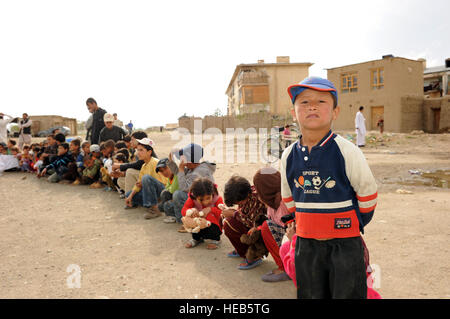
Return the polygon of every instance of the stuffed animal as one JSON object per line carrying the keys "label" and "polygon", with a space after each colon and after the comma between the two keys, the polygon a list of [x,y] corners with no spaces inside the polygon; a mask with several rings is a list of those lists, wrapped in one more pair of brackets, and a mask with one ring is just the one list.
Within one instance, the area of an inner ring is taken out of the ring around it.
{"label": "stuffed animal", "polygon": [[211,222],[207,220],[203,217],[204,215],[203,211],[199,212],[196,208],[191,208],[186,211],[186,216],[182,217],[182,222],[186,230],[191,233],[197,233],[202,229],[209,227],[211,224]]}
{"label": "stuffed animal", "polygon": [[257,228],[247,234],[241,235],[240,240],[243,243],[249,245],[248,249],[246,253],[246,260],[253,261],[268,255],[269,252],[266,247],[263,240],[261,232],[260,227],[267,218],[265,215],[259,215],[255,221],[255,225]]}

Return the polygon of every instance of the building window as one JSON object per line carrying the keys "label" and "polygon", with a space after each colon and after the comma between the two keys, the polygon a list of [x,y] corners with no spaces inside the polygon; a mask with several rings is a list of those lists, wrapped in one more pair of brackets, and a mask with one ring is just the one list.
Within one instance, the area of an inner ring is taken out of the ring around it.
{"label": "building window", "polygon": [[371,70],[371,85],[372,89],[380,89],[384,87],[384,69],[382,68],[379,68]]}
{"label": "building window", "polygon": [[341,93],[357,92],[358,90],[358,85],[357,74],[355,73],[351,74],[345,73],[347,74],[341,74]]}

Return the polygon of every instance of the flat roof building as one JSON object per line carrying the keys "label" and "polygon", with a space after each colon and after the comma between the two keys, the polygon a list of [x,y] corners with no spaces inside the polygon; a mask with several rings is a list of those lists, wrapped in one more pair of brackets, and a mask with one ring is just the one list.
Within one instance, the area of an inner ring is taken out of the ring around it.
{"label": "flat roof building", "polygon": [[265,63],[264,60],[258,60],[258,63],[250,64],[241,64],[237,65],[227,88],[226,93],[228,97],[228,102],[227,115],[236,115],[263,112],[267,112],[274,115],[289,116],[292,105],[286,90],[293,83],[299,82],[308,76],[309,72],[309,67],[313,65],[312,63],[290,63],[290,56],[278,56],[276,63]]}

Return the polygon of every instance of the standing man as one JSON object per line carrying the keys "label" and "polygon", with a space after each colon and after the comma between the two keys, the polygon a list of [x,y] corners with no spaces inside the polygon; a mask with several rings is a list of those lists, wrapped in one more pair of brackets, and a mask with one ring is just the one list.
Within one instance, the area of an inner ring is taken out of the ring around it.
{"label": "standing man", "polygon": [[130,121],[127,125],[127,129],[129,133],[130,136],[132,133],[133,125],[131,119]]}
{"label": "standing man", "polygon": [[114,121],[114,116],[108,113],[107,112],[104,116],[105,127],[100,131],[98,143],[100,144],[102,142],[106,141],[110,139],[114,140],[114,142],[116,142],[123,139],[127,134],[123,128],[115,125],[113,124],[115,120]]}
{"label": "standing man", "polygon": [[[0,143],[2,142],[6,144],[8,140],[7,131],[7,124],[8,124],[14,120],[14,118],[10,116],[3,113],[0,113]],[[10,119],[4,119],[5,116],[9,118]]]}
{"label": "standing man", "polygon": [[355,119],[356,135],[356,145],[359,147],[364,147],[365,145],[365,136],[366,132],[365,121],[363,114],[364,107],[360,106],[359,110],[356,115]]}
{"label": "standing man", "polygon": [[19,129],[20,127],[19,136],[19,149],[22,150],[24,144],[31,144],[31,137],[32,139],[31,132],[31,128],[32,122],[29,118],[27,113],[23,113],[23,115],[22,119],[19,123]]}
{"label": "standing man", "polygon": [[106,111],[98,106],[96,101],[92,98],[88,98],[86,102],[87,107],[89,111],[93,116],[93,120],[91,130],[91,144],[99,144],[99,138],[100,132],[105,126],[104,120],[104,116],[106,113]]}
{"label": "standing man", "polygon": [[122,121],[118,119],[117,113],[113,113],[114,120],[114,124],[113,122],[114,126],[116,126],[122,128],[123,128],[123,123]]}

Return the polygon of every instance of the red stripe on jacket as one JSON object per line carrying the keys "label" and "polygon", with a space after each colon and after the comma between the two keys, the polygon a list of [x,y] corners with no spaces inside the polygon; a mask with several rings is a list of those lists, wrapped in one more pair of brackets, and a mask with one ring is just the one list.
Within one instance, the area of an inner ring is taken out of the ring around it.
{"label": "red stripe on jacket", "polygon": [[376,199],[377,197],[377,191],[376,193],[368,196],[363,197],[356,195],[357,199],[362,202],[370,201]]}

